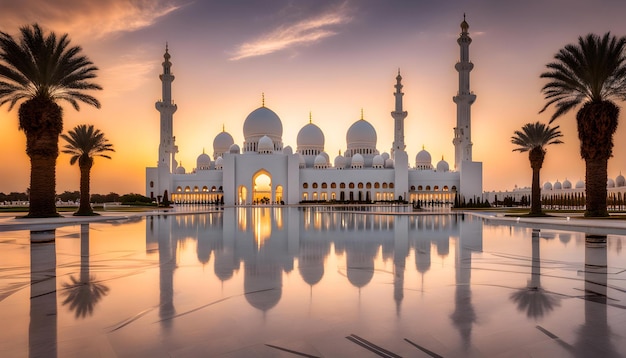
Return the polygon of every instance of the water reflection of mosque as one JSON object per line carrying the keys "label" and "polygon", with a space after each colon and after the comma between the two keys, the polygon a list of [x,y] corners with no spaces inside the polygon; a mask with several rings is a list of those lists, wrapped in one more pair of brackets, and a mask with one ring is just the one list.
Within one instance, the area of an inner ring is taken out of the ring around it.
{"label": "water reflection of mosque", "polygon": [[277,305],[281,299],[283,274],[294,270],[294,262],[303,281],[312,287],[323,279],[326,259],[330,254],[332,244],[337,255],[345,255],[346,263],[345,274],[349,283],[359,289],[369,284],[375,273],[375,261],[380,252],[383,261],[393,261],[393,295],[399,315],[404,295],[404,275],[407,260],[413,251],[416,270],[423,276],[431,267],[431,248],[435,247],[437,256],[445,257],[449,255],[451,241],[454,245],[457,289],[455,299],[458,306],[450,318],[461,331],[461,336],[468,339],[475,316],[459,312],[473,312],[470,288],[471,253],[482,251],[482,221],[455,215],[373,215],[353,212],[331,213],[307,209],[269,208],[234,208],[211,214],[179,215],[147,217],[146,240],[148,251],[158,251],[161,273],[161,316],[165,318],[174,314],[173,295],[173,275],[176,265],[178,243],[187,240],[197,240],[197,258],[203,265],[213,261],[214,274],[223,282],[230,280],[243,262],[243,288],[247,302],[252,306],[264,312]]}

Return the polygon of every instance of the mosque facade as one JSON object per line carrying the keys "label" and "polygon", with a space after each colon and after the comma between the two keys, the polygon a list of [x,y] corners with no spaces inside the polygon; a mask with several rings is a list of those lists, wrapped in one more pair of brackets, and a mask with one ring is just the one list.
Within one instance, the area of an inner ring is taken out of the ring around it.
{"label": "mosque facade", "polygon": [[178,151],[173,130],[173,116],[177,109],[172,100],[172,65],[167,47],[164,55],[163,72],[160,76],[162,84],[162,99],[155,104],[160,114],[160,135],[158,166],[146,168],[146,195],[156,199],[168,193],[170,201],[181,204],[222,202],[226,205],[244,205],[262,203],[297,204],[303,202],[379,202],[399,200],[451,203],[458,197],[464,200],[475,200],[482,197],[482,163],[473,161],[471,134],[471,106],[477,97],[470,89],[470,75],[473,65],[469,58],[469,26],[465,20],[461,24],[461,32],[457,41],[460,47],[460,60],[454,65],[459,74],[459,89],[453,100],[457,107],[457,117],[452,143],[455,148],[455,160],[453,168],[443,159],[433,166],[431,154],[424,149],[417,153],[414,162],[410,162],[405,143],[404,122],[408,114],[403,107],[402,77],[398,71],[395,87],[395,107],[391,114],[394,127],[394,139],[389,152],[380,152],[377,146],[377,134],[375,129],[363,116],[350,126],[346,134],[346,149],[332,160],[325,150],[325,137],[323,131],[311,121],[298,131],[296,148],[283,144],[283,128],[281,118],[264,103],[248,115],[243,124],[244,142],[240,145],[234,142],[232,135],[223,130],[214,138],[212,157],[205,153],[198,155],[195,169],[188,171],[176,161]]}

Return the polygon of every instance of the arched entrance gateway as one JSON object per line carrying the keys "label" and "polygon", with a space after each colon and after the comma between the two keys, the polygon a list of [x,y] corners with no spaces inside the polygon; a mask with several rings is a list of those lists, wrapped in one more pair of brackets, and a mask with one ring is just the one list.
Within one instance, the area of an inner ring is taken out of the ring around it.
{"label": "arched entrance gateway", "polygon": [[272,187],[271,178],[270,174],[266,170],[261,170],[254,175],[252,179],[253,186],[252,199],[253,203],[260,204],[268,204],[273,203]]}

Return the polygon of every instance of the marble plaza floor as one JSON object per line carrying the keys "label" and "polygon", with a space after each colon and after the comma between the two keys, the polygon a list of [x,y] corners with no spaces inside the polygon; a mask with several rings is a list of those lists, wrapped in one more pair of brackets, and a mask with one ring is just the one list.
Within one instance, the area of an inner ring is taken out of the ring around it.
{"label": "marble plaza floor", "polygon": [[[567,216],[539,219],[506,217],[494,212],[455,214],[447,212],[422,214],[378,212],[336,212],[297,207],[287,208],[230,208],[207,212],[108,213],[96,218],[16,219],[14,215],[0,214],[0,343],[0,357],[474,357],[626,357],[626,250],[626,220],[588,220]],[[54,236],[54,242],[32,244],[29,239],[42,233]]]}

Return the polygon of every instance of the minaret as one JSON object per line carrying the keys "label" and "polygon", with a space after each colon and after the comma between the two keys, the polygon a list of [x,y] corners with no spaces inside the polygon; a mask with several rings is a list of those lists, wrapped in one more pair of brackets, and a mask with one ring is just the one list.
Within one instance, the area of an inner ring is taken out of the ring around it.
{"label": "minaret", "polygon": [[456,63],[455,67],[459,74],[459,89],[457,95],[453,97],[453,101],[457,104],[457,124],[454,130],[454,136],[453,143],[455,147],[455,170],[459,170],[462,161],[472,161],[471,122],[471,106],[477,97],[470,90],[470,73],[473,68],[473,64],[469,60],[469,46],[472,42],[468,32],[469,25],[465,20],[465,13],[464,19],[460,26],[462,31],[457,41],[460,47],[460,61]]}
{"label": "minaret", "polygon": [[403,101],[402,99],[404,94],[402,91],[403,86],[401,83],[402,78],[400,74],[400,70],[398,68],[398,74],[396,78],[397,82],[395,86],[396,92],[394,93],[395,99],[395,110],[391,114],[394,120],[394,141],[391,150],[391,157],[394,158],[394,154],[396,150],[404,151],[406,147],[404,140],[404,120],[407,116],[407,111],[403,111]]}
{"label": "minaret", "polygon": [[172,163],[174,162],[175,148],[173,132],[173,114],[177,111],[177,106],[173,103],[171,93],[171,84],[175,77],[171,73],[171,68],[170,55],[166,44],[163,66],[163,73],[159,75],[162,83],[162,100],[155,103],[155,107],[160,113],[160,132],[159,161],[158,166],[167,168],[169,174],[173,170]]}
{"label": "minaret", "polygon": [[159,75],[162,83],[162,100],[156,102],[155,107],[160,113],[160,133],[159,156],[158,168],[159,176],[159,195],[162,195],[164,190],[171,190],[169,183],[169,174],[174,170],[173,165],[176,165],[175,156],[177,149],[175,145],[175,139],[173,135],[173,114],[177,111],[177,106],[172,102],[171,85],[175,77],[171,73],[171,69],[170,54],[166,43],[163,66],[163,73]]}

